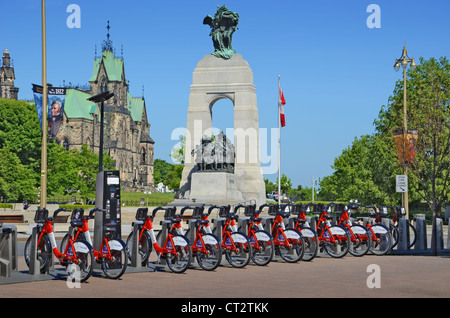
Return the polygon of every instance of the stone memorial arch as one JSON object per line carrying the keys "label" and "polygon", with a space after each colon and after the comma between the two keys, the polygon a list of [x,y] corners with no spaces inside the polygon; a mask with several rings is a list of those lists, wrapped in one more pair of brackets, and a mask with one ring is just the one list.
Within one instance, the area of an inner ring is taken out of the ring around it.
{"label": "stone memorial arch", "polygon": [[[259,205],[265,203],[265,188],[260,160],[259,133],[259,124],[257,102],[253,80],[253,74],[248,64],[239,54],[235,54],[231,44],[231,36],[230,29],[237,28],[238,15],[222,6],[218,10],[214,19],[208,15],[203,22],[211,26],[214,46],[216,51],[199,61],[193,73],[193,81],[190,87],[189,105],[187,115],[185,162],[179,193],[180,197],[216,204],[234,203],[250,201]],[[230,146],[225,137],[216,136],[214,142],[216,146],[207,151],[212,133],[212,108],[219,99],[227,99],[232,102],[234,109],[234,146]],[[222,33],[222,37],[214,35],[215,27]]]}

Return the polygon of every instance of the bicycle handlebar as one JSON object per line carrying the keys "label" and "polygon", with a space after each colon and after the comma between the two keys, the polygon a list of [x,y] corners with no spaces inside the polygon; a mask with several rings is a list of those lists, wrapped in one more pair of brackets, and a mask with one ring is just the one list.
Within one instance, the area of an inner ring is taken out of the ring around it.
{"label": "bicycle handlebar", "polygon": [[57,214],[60,212],[72,212],[72,210],[68,209],[60,208],[56,210],[55,210],[53,214],[53,219],[56,218]]}
{"label": "bicycle handlebar", "polygon": [[91,210],[90,210],[89,214],[88,219],[91,219],[92,218],[94,213],[97,211],[107,212],[106,211],[106,209],[101,208],[97,207],[95,208]]}

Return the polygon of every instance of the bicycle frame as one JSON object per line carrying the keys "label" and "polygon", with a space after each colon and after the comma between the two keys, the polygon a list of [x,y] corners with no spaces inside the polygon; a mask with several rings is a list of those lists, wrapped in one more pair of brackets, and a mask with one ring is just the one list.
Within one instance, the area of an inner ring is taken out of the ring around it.
{"label": "bicycle frame", "polygon": [[[146,231],[149,233],[152,243],[153,247],[154,247],[156,252],[162,255],[168,254],[172,254],[176,256],[178,255],[175,248],[174,240],[176,240],[176,236],[175,236],[169,231],[165,242],[162,247],[158,245],[155,233],[154,232],[152,221],[155,215],[151,216],[147,216],[147,217],[139,234],[139,242],[142,238],[142,234]],[[172,229],[173,229],[175,225],[172,225]],[[156,211],[153,211],[153,214],[155,214]]]}
{"label": "bicycle frame", "polygon": [[[356,235],[360,236],[363,239],[367,239],[367,232],[361,232],[355,233],[352,229],[352,224],[347,209],[344,209],[338,223],[338,225],[342,226],[348,231],[350,238],[352,242],[358,242],[358,240],[356,237]],[[356,231],[359,231],[360,227],[355,227]]]}
{"label": "bicycle frame", "polygon": [[274,245],[283,246],[290,248],[292,247],[288,240],[290,237],[287,236],[284,230],[285,230],[285,224],[284,224],[282,215],[278,212],[271,227],[271,232],[273,237]]}
{"label": "bicycle frame", "polygon": [[228,216],[224,225],[222,232],[222,241],[221,246],[224,248],[228,250],[232,250],[234,252],[238,252],[238,248],[237,248],[235,243],[239,243],[244,244],[249,242],[247,241],[242,241],[240,240],[240,236],[233,237],[233,232],[235,232],[234,228],[232,228],[232,222],[230,221],[233,221],[234,227],[235,225],[234,219],[233,219],[229,216]]}
{"label": "bicycle frame", "polygon": [[[345,235],[345,233],[332,233],[331,228],[330,230],[331,225],[327,217],[327,211],[325,210],[320,213],[319,221],[317,222],[316,231],[320,242],[327,242],[331,243],[336,244],[337,241],[341,242],[340,238],[338,237],[341,235]],[[330,234],[327,236],[325,236],[325,232],[326,233]]]}
{"label": "bicycle frame", "polygon": [[[106,234],[103,236],[102,241],[98,251],[93,248],[93,253],[96,260],[103,258],[107,259],[111,262],[113,259],[111,249],[120,251],[124,247],[114,240],[109,240]],[[93,217],[93,213],[101,209],[96,208],[96,209],[91,210],[88,217],[82,217],[82,227],[77,227],[73,240],[76,241],[79,239],[80,234],[84,236],[85,240],[92,246],[93,246],[89,230],[88,221],[90,219]]]}
{"label": "bicycle frame", "polygon": [[77,243],[76,241],[69,237],[68,243],[63,254],[58,248],[56,242],[53,229],[53,221],[57,214],[61,211],[67,211],[69,210],[59,209],[54,212],[53,218],[47,218],[40,232],[37,242],[38,247],[44,235],[46,234],[50,241],[51,247],[54,255],[62,262],[73,262],[78,265],[79,261],[74,251],[85,248],[85,246]]}

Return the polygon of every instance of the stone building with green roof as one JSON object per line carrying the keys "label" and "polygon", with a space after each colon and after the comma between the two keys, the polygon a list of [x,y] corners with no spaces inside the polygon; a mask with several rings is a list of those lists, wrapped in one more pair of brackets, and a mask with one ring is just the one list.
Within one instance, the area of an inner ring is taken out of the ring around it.
{"label": "stone building with green roof", "polygon": [[115,57],[108,32],[107,40],[103,42],[101,56],[95,58],[92,75],[89,80],[90,90],[84,90],[76,88],[67,88],[64,109],[64,120],[55,139],[67,149],[81,149],[83,144],[87,144],[96,154],[99,150],[100,122],[100,106],[87,100],[90,97],[108,90],[114,92],[115,96],[104,103],[104,150],[115,162],[115,168],[120,171],[121,186],[124,191],[154,190],[153,173],[154,140],[150,137],[150,124],[147,118],[146,104],[144,97],[132,97],[129,91],[129,84],[125,77],[124,59]]}

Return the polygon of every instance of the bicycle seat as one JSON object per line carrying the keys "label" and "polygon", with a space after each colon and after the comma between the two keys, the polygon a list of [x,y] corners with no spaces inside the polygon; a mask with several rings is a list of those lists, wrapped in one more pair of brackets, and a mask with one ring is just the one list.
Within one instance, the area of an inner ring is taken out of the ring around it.
{"label": "bicycle seat", "polygon": [[116,228],[114,227],[105,227],[104,230],[108,232],[115,232],[116,230]]}
{"label": "bicycle seat", "polygon": [[288,212],[281,212],[280,210],[279,215],[282,216],[284,218],[286,218],[290,216],[290,213]]}
{"label": "bicycle seat", "polygon": [[236,220],[240,217],[236,214],[230,214],[232,213],[229,214],[226,216],[232,220]]}
{"label": "bicycle seat", "polygon": [[259,222],[263,219],[261,217],[257,217],[251,216],[250,219],[255,222]]}

